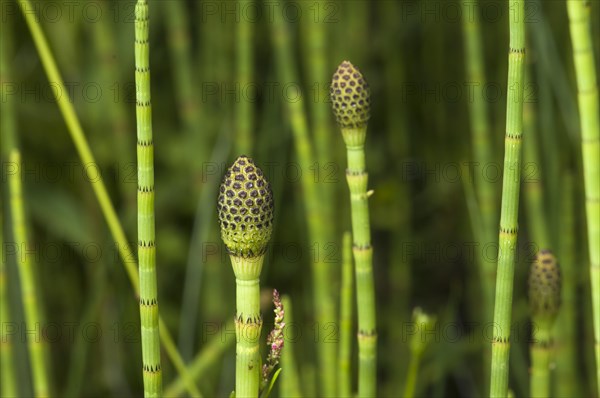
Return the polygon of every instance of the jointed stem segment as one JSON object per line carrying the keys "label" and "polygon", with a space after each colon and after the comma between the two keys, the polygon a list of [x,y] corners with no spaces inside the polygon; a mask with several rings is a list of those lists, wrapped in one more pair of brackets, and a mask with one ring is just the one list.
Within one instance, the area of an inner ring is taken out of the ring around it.
{"label": "jointed stem segment", "polygon": [[585,188],[588,241],[590,264],[590,276],[592,291],[592,303],[595,343],[596,373],[598,389],[597,393],[600,393],[600,244],[600,180],[600,115],[596,68],[593,51],[592,33],[590,20],[591,2],[582,0],[568,0],[567,7],[569,18],[575,68],[577,80],[579,110],[580,116],[584,179]]}
{"label": "jointed stem segment", "polygon": [[138,211],[138,250],[140,285],[140,307],[144,393],[146,397],[157,397],[162,395],[162,372],[160,354],[160,349],[156,263],[154,204],[154,188],[153,139],[152,132],[148,34],[149,36],[148,6],[145,0],[139,0],[135,8],[135,69],[136,91],[137,147],[138,169],[138,187],[137,191]]}
{"label": "jointed stem segment", "polygon": [[510,39],[506,127],[504,165],[499,241],[499,248],[494,311],[494,324],[497,334],[493,337],[492,350],[490,396],[506,398],[508,391],[508,375],[513,284],[514,268],[518,227],[518,213],[521,166],[521,142],[523,122],[523,105],[525,49],[524,0],[517,0],[510,3],[511,16],[510,21]]}

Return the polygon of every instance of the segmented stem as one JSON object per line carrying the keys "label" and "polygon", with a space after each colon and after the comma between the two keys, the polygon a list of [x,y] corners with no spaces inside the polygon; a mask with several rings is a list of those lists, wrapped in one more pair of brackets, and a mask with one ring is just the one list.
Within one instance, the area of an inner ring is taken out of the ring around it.
{"label": "segmented stem", "polygon": [[518,213],[521,167],[521,145],[523,122],[523,106],[525,49],[524,0],[516,0],[509,3],[510,13],[510,37],[508,63],[508,85],[504,166],[501,213],[500,218],[499,247],[495,298],[494,321],[494,334],[492,344],[492,352],[490,396],[506,398],[508,391],[508,376],[514,268],[518,227]]}
{"label": "segmented stem", "polygon": [[535,330],[534,341],[530,347],[532,366],[530,380],[530,396],[535,398],[546,397],[550,397],[550,363],[553,344],[549,328],[542,327]]}
{"label": "segmented stem", "polygon": [[236,386],[235,391],[236,397],[244,398],[251,397],[258,397],[260,382],[261,363],[260,354],[260,336],[263,322],[260,312],[260,290],[259,279],[265,255],[247,258],[231,255],[230,257],[236,278],[236,315],[235,319],[236,341]]}
{"label": "segmented stem", "polygon": [[578,99],[581,128],[581,137],[586,205],[588,241],[590,265],[590,273],[595,344],[596,372],[598,387],[597,393],[600,393],[600,244],[600,179],[600,115],[596,68],[594,57],[591,24],[590,20],[591,2],[582,0],[567,0],[567,7],[570,23],[570,29],[578,92]]}
{"label": "segmented stem", "polygon": [[371,244],[368,201],[369,194],[367,191],[368,175],[365,168],[365,155],[364,146],[367,126],[355,127],[357,128],[342,128],[342,132],[347,149],[348,167],[346,171],[346,176],[350,192],[351,211],[353,238],[353,252],[355,263],[357,298],[359,365],[359,397],[376,397],[376,354],[377,342],[374,283],[372,268],[372,258],[373,250]]}
{"label": "segmented stem", "polygon": [[[91,150],[73,106],[73,102],[60,74],[53,56],[35,13],[35,9],[28,0],[19,0],[19,4],[30,31],[49,81],[56,85],[57,90],[51,90],[55,97],[81,161],[85,165],[97,164]],[[109,196],[102,176],[97,174],[94,167],[85,167],[86,177],[92,183],[92,187],[110,231],[135,294],[139,295],[140,283],[133,252]],[[178,372],[185,380],[187,390],[194,396],[200,395],[192,379],[188,374],[184,363],[175,347],[172,337],[159,316],[161,341],[165,350]]]}
{"label": "segmented stem", "polygon": [[162,372],[160,356],[160,347],[156,266],[154,199],[154,157],[151,112],[149,51],[148,39],[149,33],[149,12],[147,2],[143,0],[138,0],[135,9],[135,69],[136,91],[137,147],[138,171],[138,250],[140,285],[140,307],[144,388],[144,396],[149,397],[162,396]]}

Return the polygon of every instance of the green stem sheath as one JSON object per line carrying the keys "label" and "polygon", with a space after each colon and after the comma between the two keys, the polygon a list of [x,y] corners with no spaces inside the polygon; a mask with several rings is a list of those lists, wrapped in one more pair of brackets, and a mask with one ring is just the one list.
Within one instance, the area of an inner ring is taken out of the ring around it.
{"label": "green stem sheath", "polygon": [[368,200],[371,193],[367,191],[368,175],[365,168],[365,155],[364,146],[367,126],[354,128],[342,127],[342,133],[347,149],[348,167],[346,173],[350,194],[353,242],[353,251],[355,266],[357,297],[358,319],[359,376],[359,397],[376,397],[376,359],[377,341],[374,284],[372,266],[372,252]]}
{"label": "green stem sheath", "polygon": [[597,393],[600,393],[600,244],[600,179],[600,118],[599,99],[596,70],[593,49],[592,33],[590,16],[591,12],[591,2],[580,0],[568,0],[567,4],[578,92],[578,99],[581,128],[581,139],[586,205],[588,242],[590,265],[590,274],[595,345]]}
{"label": "green stem sheath", "polygon": [[492,350],[490,396],[506,398],[508,392],[508,378],[510,339],[514,270],[518,229],[518,213],[521,167],[521,146],[523,123],[524,65],[525,59],[525,27],[524,23],[525,13],[524,0],[516,0],[510,3],[510,37],[508,63],[508,85],[506,127],[502,200],[500,220],[499,245],[494,314],[494,336],[492,340]]}
{"label": "green stem sheath", "polygon": [[162,367],[161,369],[156,266],[155,223],[154,208],[154,156],[151,111],[149,52],[148,38],[149,34],[149,12],[146,0],[138,0],[135,9],[135,70],[136,92],[137,146],[138,172],[138,187],[137,191],[138,211],[138,250],[140,285],[140,294],[139,303],[140,307],[144,393],[145,397],[157,397],[162,395]]}

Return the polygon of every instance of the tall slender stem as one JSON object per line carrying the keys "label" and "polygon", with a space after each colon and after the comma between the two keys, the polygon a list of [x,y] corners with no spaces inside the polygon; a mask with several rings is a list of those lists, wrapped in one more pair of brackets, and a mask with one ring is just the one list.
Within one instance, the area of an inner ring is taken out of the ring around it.
{"label": "tall slender stem", "polygon": [[347,151],[347,165],[346,176],[350,194],[353,243],[353,252],[355,263],[358,317],[359,380],[358,397],[376,397],[377,377],[376,373],[377,351],[376,308],[372,263],[373,249],[371,245],[371,237],[368,198],[373,191],[367,191],[368,179],[365,162],[365,146],[368,119],[370,118],[370,89],[362,74],[349,61],[343,61],[334,74],[331,89],[331,95],[334,113],[340,127]]}
{"label": "tall slender stem", "polygon": [[156,269],[156,255],[154,201],[154,156],[150,86],[149,45],[148,41],[149,33],[149,12],[146,0],[138,0],[135,9],[135,70],[136,92],[137,146],[138,178],[137,200],[138,204],[138,250],[140,285],[140,296],[139,300],[141,325],[143,374],[144,378],[144,396],[149,397],[157,397],[162,395],[162,372],[160,354],[160,343],[158,313],[158,299]]}
{"label": "tall slender stem", "polygon": [[[252,108],[253,102],[246,94],[252,82],[253,72],[253,23],[243,12],[237,25],[237,36],[236,45],[237,57],[236,61],[237,75],[237,84],[240,91],[239,98],[237,99],[236,120],[237,133],[235,141],[237,153],[251,155],[253,148],[252,130],[254,121],[254,114]],[[246,10],[251,3],[251,0],[237,0],[241,10]]]}
{"label": "tall slender stem", "polygon": [[518,214],[521,166],[521,145],[523,122],[523,106],[525,49],[524,0],[516,0],[509,3],[510,15],[510,37],[508,63],[508,86],[504,167],[499,239],[499,245],[494,314],[494,334],[492,342],[492,350],[490,396],[506,398],[508,391],[508,376],[514,269],[518,228]]}
{"label": "tall slender stem", "polygon": [[[291,398],[296,397],[302,397],[299,374],[294,349],[297,340],[292,333],[288,334],[285,334],[285,347],[281,355],[281,368],[286,370],[280,375],[281,382],[280,387],[280,395],[283,397],[287,397]],[[285,310],[286,325],[292,325],[295,327],[293,315],[292,302],[289,296],[282,296],[282,303]]]}
{"label": "tall slender stem", "polygon": [[[319,248],[327,242],[327,229],[323,220],[323,212],[322,199],[309,171],[315,160],[315,154],[309,136],[307,119],[305,114],[303,98],[299,95],[297,101],[286,101],[295,146],[296,156],[302,171],[301,182],[304,198],[309,240]],[[334,301],[332,295],[330,266],[322,253],[312,262],[313,298],[313,305],[316,323],[319,328],[327,328],[336,318]],[[293,56],[293,44],[291,40],[288,23],[284,19],[282,11],[277,9],[274,14],[273,30],[272,34],[277,60],[277,67],[282,84],[290,83],[299,81],[298,75]],[[322,338],[318,341],[317,350],[319,369],[320,395],[331,397],[336,396],[335,386],[336,378],[335,370],[337,354],[335,345]]]}
{"label": "tall slender stem", "polygon": [[590,20],[591,2],[580,0],[567,0],[567,7],[570,23],[570,29],[578,92],[578,99],[581,128],[581,136],[586,204],[588,242],[590,265],[590,274],[595,345],[597,393],[600,393],[600,244],[600,179],[600,115],[596,68],[594,57],[591,24]]}
{"label": "tall slender stem", "polygon": [[[12,232],[12,238],[15,248],[15,256],[18,269],[25,320],[24,327],[28,330],[34,330],[33,334],[28,335],[26,341],[29,355],[34,393],[36,397],[51,396],[51,383],[47,361],[48,350],[41,331],[43,327],[42,309],[40,305],[39,291],[36,287],[35,272],[35,265],[31,260],[32,256],[27,254],[29,248],[28,243],[26,221],[22,187],[23,180],[21,155],[16,135],[16,124],[13,97],[8,94],[6,101],[2,101],[2,157],[14,171],[8,174],[8,185]],[[0,71],[2,82],[10,82],[10,64],[12,44],[10,40],[12,35],[8,25],[3,22],[1,45],[2,58]]]}
{"label": "tall slender stem", "polygon": [[342,250],[341,300],[340,307],[340,333],[338,365],[338,387],[340,397],[352,397],[351,361],[353,306],[352,304],[354,280],[353,275],[352,252],[352,236],[350,232],[345,232],[343,237]]}
{"label": "tall slender stem", "polygon": [[530,397],[540,398],[541,397],[550,397],[550,381],[551,339],[549,330],[545,329],[539,329],[534,337],[535,340],[530,349],[532,366],[530,380]]}
{"label": "tall slender stem", "polygon": [[[32,36],[49,81],[56,85],[57,90],[51,90],[54,95],[80,158],[82,164],[87,165],[97,164],[91,150],[73,106],[73,102],[58,70],[56,63],[40,25],[29,0],[19,0],[19,4]],[[110,231],[135,294],[139,296],[140,284],[134,255],[109,196],[102,175],[95,174],[95,167],[84,167],[87,179],[92,182],[92,187]],[[159,329],[163,346],[178,372],[185,380],[187,390],[194,396],[200,395],[192,379],[188,374],[184,363],[175,347],[171,336],[159,314]]]}
{"label": "tall slender stem", "polygon": [[[0,328],[0,366],[2,370],[2,385],[0,391],[0,395],[4,397],[18,396],[15,369],[16,369],[13,352],[14,348],[13,343],[14,338],[5,325],[9,325],[12,320],[9,303],[9,295],[7,289],[8,281],[6,243],[4,233],[4,208],[0,207]],[[0,159],[3,165],[8,162],[11,149],[16,146],[15,137],[15,124],[14,104],[11,96],[6,96],[4,100],[0,102],[0,108],[2,116],[0,127],[0,140],[2,147],[0,154]],[[0,28],[0,86],[10,83],[12,78],[10,62],[12,58],[12,20],[8,18],[2,24]],[[7,196],[2,196],[0,200],[6,200]]]}

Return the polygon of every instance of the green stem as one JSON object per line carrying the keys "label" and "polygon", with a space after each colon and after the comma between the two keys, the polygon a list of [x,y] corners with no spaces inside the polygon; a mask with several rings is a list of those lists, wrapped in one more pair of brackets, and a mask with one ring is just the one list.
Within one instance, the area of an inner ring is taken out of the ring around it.
{"label": "green stem", "polygon": [[579,385],[580,374],[577,370],[576,334],[577,294],[577,283],[578,277],[575,254],[574,195],[573,176],[568,170],[563,176],[563,186],[560,230],[562,235],[559,245],[559,256],[561,260],[562,280],[562,304],[555,326],[556,343],[555,347],[556,361],[556,395],[560,397],[568,397],[581,396]]}
{"label": "green stem", "polygon": [[[525,136],[523,143],[524,149],[524,162],[526,166],[522,169],[524,182],[523,183],[525,199],[526,213],[531,238],[538,248],[542,249],[550,247],[547,218],[545,214],[544,191],[544,187],[542,181],[543,172],[542,165],[538,150],[540,148],[535,125],[535,112],[531,102],[524,103],[523,115]],[[526,84],[531,83],[530,75],[527,70],[525,80]],[[531,175],[531,170],[535,170],[535,174]]]}
{"label": "green stem", "polygon": [[[296,342],[293,334],[289,334],[285,333],[285,345],[281,355],[281,369],[284,369],[280,375],[281,383],[280,392],[281,396],[290,398],[295,397],[302,397],[300,382],[296,360],[294,352],[294,346]],[[282,298],[283,307],[285,311],[285,322],[287,327],[294,324],[293,316],[292,303],[290,297],[284,295]]]}
{"label": "green stem", "polygon": [[[304,197],[305,209],[310,240],[320,248],[327,242],[327,232],[323,220],[321,200],[317,187],[309,172],[314,161],[314,152],[309,138],[307,121],[301,96],[297,101],[286,101],[292,131],[295,144],[296,155],[302,171],[301,181]],[[319,328],[327,328],[336,317],[332,291],[330,264],[326,263],[324,254],[319,254],[312,264],[313,291],[314,296],[313,301],[316,322]],[[283,84],[299,81],[292,53],[293,47],[290,36],[289,27],[283,17],[281,10],[275,10],[274,17],[273,30],[272,34],[277,60],[277,68],[280,75],[280,79]],[[320,395],[330,397],[336,396],[336,370],[337,346],[319,338],[318,349]]]}
{"label": "green stem", "polygon": [[[252,50],[253,28],[252,23],[247,17],[242,16],[237,24],[237,38],[236,42],[237,58],[237,83],[239,90],[239,97],[237,101],[236,124],[237,122],[237,133],[235,141],[236,145],[236,153],[243,154],[252,155],[253,146],[252,131],[254,120],[252,106],[253,102],[245,95],[249,89],[252,82],[253,72],[253,55]],[[252,4],[252,0],[238,0],[239,6],[241,10],[247,9],[248,5]]]}
{"label": "green stem", "polygon": [[[2,371],[2,385],[0,393],[3,397],[11,397],[18,396],[15,370],[13,338],[7,326],[12,322],[7,289],[8,282],[7,265],[7,254],[4,250],[8,241],[4,242],[4,208],[0,208],[0,328],[0,363]],[[3,165],[7,162],[12,148],[16,146],[15,135],[15,116],[12,96],[8,95],[0,104],[2,118],[0,128],[1,134],[2,150],[0,157]],[[0,32],[0,86],[4,87],[5,83],[12,83],[12,77],[9,60],[13,58],[12,45],[12,20],[8,18],[2,24]],[[3,196],[2,200],[7,199]]]}
{"label": "green stem", "polygon": [[530,378],[530,396],[535,398],[544,397],[550,397],[550,364],[552,349],[552,339],[550,329],[545,327],[540,327],[534,336],[534,341],[531,345],[530,350],[531,354],[532,368]]}
{"label": "green stem", "polygon": [[597,393],[600,393],[600,244],[600,180],[600,121],[599,98],[590,19],[591,7],[591,2],[580,0],[568,0],[567,4],[578,92],[578,98],[581,128],[581,136],[586,204],[588,242],[590,265],[590,274],[595,345],[596,373],[598,388]]}
{"label": "green stem", "polygon": [[13,353],[13,339],[12,334],[8,333],[9,330],[8,325],[12,324],[8,299],[6,265],[4,248],[6,243],[3,239],[3,231],[4,221],[1,209],[0,210],[0,244],[0,257],[2,260],[0,264],[0,357],[0,364],[2,371],[2,386],[0,393],[2,397],[14,397],[18,396],[17,391],[14,356]]}
{"label": "green stem", "polygon": [[236,397],[244,398],[249,397],[258,397],[260,381],[261,362],[259,348],[259,344],[262,325],[262,318],[260,312],[260,290],[259,279],[264,259],[264,255],[248,258],[231,255],[230,257],[236,280],[236,316],[235,320],[236,340],[236,387],[235,391]]}
{"label": "green stem", "polygon": [[21,292],[25,315],[25,319],[27,328],[36,330],[35,335],[27,339],[31,367],[32,371],[34,392],[36,397],[43,397],[50,396],[49,374],[46,364],[47,349],[39,330],[42,326],[41,315],[35,283],[34,267],[30,260],[30,256],[26,254],[27,248],[27,238],[22,190],[21,157],[18,149],[13,147],[9,157],[9,162],[17,168],[16,172],[9,175],[10,202],[14,241],[16,248],[16,255],[21,285]]}
{"label": "green stem", "polygon": [[[63,94],[69,92],[64,84],[49,46],[39,24],[33,8],[29,0],[19,0],[19,4],[32,36],[49,81],[56,85],[57,90],[50,90],[55,94],[64,93],[55,97],[83,165],[97,164],[92,153],[74,109],[72,101],[68,94]],[[134,289],[135,294],[139,296],[140,290],[139,277],[136,268],[136,261],[108,194],[104,181],[100,175],[96,175],[93,167],[85,167],[86,177],[92,184],[93,189],[114,240],[127,274]],[[192,380],[188,375],[185,366],[173,343],[172,337],[164,325],[159,314],[159,328],[162,342],[165,349],[179,373],[184,377],[188,391],[194,396],[200,395]]]}
{"label": "green stem", "polygon": [[502,202],[500,220],[499,247],[495,299],[494,320],[494,335],[492,343],[492,352],[490,396],[506,398],[508,391],[508,375],[514,268],[518,227],[518,213],[521,167],[521,145],[523,121],[524,68],[525,50],[524,0],[516,0],[510,3],[510,48],[509,52],[507,109]]}
{"label": "green stem", "polygon": [[418,373],[420,363],[421,353],[419,352],[412,352],[408,369],[407,377],[403,397],[406,398],[410,398],[414,397],[415,392]]}
{"label": "green stem", "polygon": [[351,365],[353,309],[352,303],[353,297],[353,287],[354,283],[352,257],[352,236],[350,232],[345,232],[343,237],[342,254],[341,296],[340,313],[340,333],[338,365],[338,385],[340,397],[352,397],[352,392]]}
{"label": "green stem", "polygon": [[359,376],[359,397],[376,397],[376,357],[377,351],[376,312],[374,285],[372,266],[372,252],[368,202],[367,200],[371,193],[367,191],[368,176],[365,166],[365,155],[364,146],[367,126],[354,128],[342,127],[342,134],[346,143],[348,164],[346,175],[350,193],[353,243],[353,250],[355,265],[357,297],[358,319]]}
{"label": "green stem", "polygon": [[149,47],[148,43],[149,31],[149,12],[146,0],[138,0],[135,9],[135,70],[136,92],[137,146],[138,172],[138,250],[140,285],[140,296],[139,303],[140,307],[144,393],[145,397],[157,397],[162,395],[162,367],[161,369],[156,266],[155,223],[154,208],[154,158],[150,85]]}

